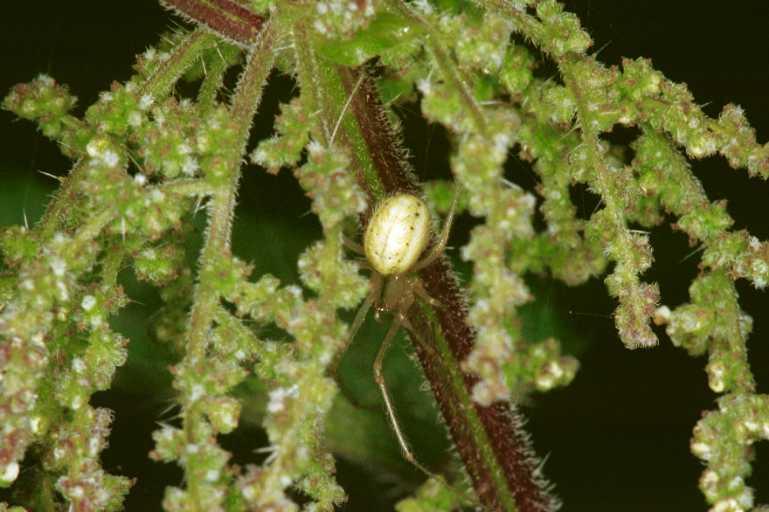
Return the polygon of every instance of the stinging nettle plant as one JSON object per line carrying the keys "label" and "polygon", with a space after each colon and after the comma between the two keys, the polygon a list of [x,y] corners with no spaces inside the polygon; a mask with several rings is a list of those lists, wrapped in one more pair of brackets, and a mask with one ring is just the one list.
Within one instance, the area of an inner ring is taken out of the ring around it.
{"label": "stinging nettle plant", "polygon": [[[163,303],[153,320],[156,341],[172,353],[172,413],[158,422],[150,458],[182,468],[183,478],[165,490],[162,505],[168,511],[330,510],[345,503],[345,491],[335,480],[335,454],[361,463],[379,464],[378,453],[349,449],[358,409],[344,394],[338,366],[352,340],[351,316],[371,290],[370,266],[351,252],[379,202],[399,192],[422,197],[434,212],[433,246],[438,243],[438,214],[448,214],[457,193],[457,211],[475,219],[468,242],[458,253],[471,271],[462,281],[445,255],[416,272],[420,292],[401,319],[454,449],[397,505],[400,511],[472,509],[531,512],[558,510],[559,503],[531,446],[516,405],[534,394],[570,384],[579,364],[555,339],[525,340],[519,308],[534,298],[523,276],[538,273],[574,286],[598,276],[617,303],[612,320],[627,349],[655,347],[661,327],[675,346],[707,358],[708,386],[720,397],[695,425],[690,450],[704,464],[699,486],[713,512],[759,510],[748,482],[755,442],[769,439],[769,396],[757,393],[745,346],[753,321],[740,307],[735,281],[745,280],[762,290],[769,279],[769,245],[734,224],[723,202],[710,200],[691,168],[692,161],[720,154],[731,167],[765,179],[769,174],[769,145],[760,145],[741,108],[727,104],[716,119],[705,114],[684,85],[671,82],[642,57],[608,68],[591,53],[592,41],[575,16],[553,0],[356,1],[164,0],[162,4],[189,22],[138,57],[133,77],[103,93],[79,118],[67,87],[44,75],[10,90],[2,107],[36,124],[74,164],[37,225],[7,227],[0,238],[0,480],[11,500],[32,510],[120,510],[135,481],[103,470],[100,458],[109,438],[113,412],[91,404],[93,394],[111,387],[116,370],[126,363],[130,341],[112,323],[132,299],[124,290],[124,271],[157,288]],[[298,258],[299,285],[254,271],[254,264],[232,251],[234,216],[246,160],[271,174],[291,172],[310,200],[323,232]],[[648,229],[670,222],[702,253],[688,303],[668,308],[658,286],[644,277],[653,259]],[[417,103],[424,119],[444,128],[450,140],[451,180],[421,180],[401,142],[397,107]],[[284,76],[293,80],[294,91],[274,121],[274,136],[248,142],[265,85]],[[267,436],[257,463],[239,464],[223,440],[246,422],[258,422]],[[534,194],[506,179],[504,163],[516,157],[529,163],[539,182]],[[587,219],[579,215],[569,192],[576,183],[601,198]],[[605,135],[624,126],[637,129],[630,159]],[[194,225],[205,217],[201,247],[194,245]],[[543,62],[554,67],[554,75],[543,79],[535,71]],[[228,71],[239,72],[234,90],[227,90]]]}

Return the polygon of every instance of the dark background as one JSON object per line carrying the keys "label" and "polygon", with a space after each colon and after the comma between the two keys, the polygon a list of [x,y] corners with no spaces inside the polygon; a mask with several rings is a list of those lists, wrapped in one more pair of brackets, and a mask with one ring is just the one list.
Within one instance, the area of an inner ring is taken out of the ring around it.
{"label": "dark background", "polygon": [[[546,280],[531,280],[539,301],[527,311],[528,331],[560,332],[583,366],[571,387],[535,397],[522,408],[539,455],[547,456],[545,472],[566,504],[563,510],[696,511],[707,507],[696,485],[703,466],[688,450],[691,430],[703,411],[714,408],[715,395],[708,390],[703,358],[694,359],[672,345],[662,332],[660,347],[646,351],[627,351],[618,339],[611,317],[613,305],[599,279],[575,290]],[[622,57],[648,57],[670,80],[687,83],[706,112],[715,116],[728,101],[743,105],[761,143],[769,139],[769,5],[765,1],[687,2],[615,0],[566,2],[592,34],[602,62],[616,65]],[[82,0],[65,2],[20,2],[0,15],[0,94],[43,71],[70,86],[82,105],[90,105],[113,80],[124,81],[130,76],[133,59],[176,21],[150,0],[103,2]],[[116,409],[117,417],[110,448],[103,455],[108,470],[140,478],[127,504],[128,510],[148,510],[158,503],[164,486],[180,484],[182,474],[172,466],[149,462],[145,455],[152,447],[150,436],[169,396],[147,394],[151,382],[168,383],[159,364],[154,376],[141,371],[150,367],[140,349],[132,349],[133,370],[120,370],[117,391],[96,396],[93,403]],[[289,173],[270,178],[256,168],[247,168],[235,239],[235,250],[257,262],[257,273],[269,271],[288,281],[297,279],[291,263],[307,242],[320,234],[299,187]],[[0,226],[38,219],[54,181],[35,171],[64,174],[69,165],[52,143],[42,138],[31,124],[0,111]],[[762,240],[769,237],[766,203],[769,186],[762,180],[749,178],[744,170],[731,170],[719,156],[693,165],[712,200],[726,198],[737,228],[747,228]],[[682,235],[663,227],[652,232],[656,262],[644,279],[660,282],[664,302],[672,307],[687,301],[687,286],[696,275],[698,259]],[[445,135],[419,120],[413,105],[400,111],[408,120],[405,134],[417,171],[423,179],[445,174]],[[346,510],[388,510],[403,490],[345,461],[340,461],[340,479],[352,497]],[[756,321],[749,342],[751,364],[761,393],[769,392],[766,295],[739,281],[741,305]],[[291,96],[292,82],[277,77],[268,91],[254,137],[268,135],[277,104]],[[750,484],[756,489],[756,503],[769,503],[769,446],[759,442]],[[153,305],[151,296],[144,306],[131,306],[115,326],[133,338],[146,337],[146,317]],[[252,428],[224,441],[232,451],[263,446],[264,438]],[[438,430],[411,428],[409,434],[418,450],[443,434]],[[511,163],[509,177],[528,189],[535,183],[532,171]],[[462,217],[452,238],[452,246],[464,244],[471,221]],[[595,197],[577,188],[573,197],[586,213],[593,210]],[[376,340],[359,340],[362,361],[373,357]],[[135,286],[137,295],[149,293]]]}

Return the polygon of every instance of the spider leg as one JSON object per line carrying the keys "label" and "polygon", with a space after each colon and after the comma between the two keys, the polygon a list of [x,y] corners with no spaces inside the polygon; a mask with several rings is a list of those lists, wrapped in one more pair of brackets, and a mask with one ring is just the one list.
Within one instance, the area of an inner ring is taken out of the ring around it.
{"label": "spider leg", "polygon": [[438,239],[436,243],[422,260],[416,263],[413,269],[414,272],[424,269],[432,263],[442,255],[446,247],[450,233],[451,228],[455,214],[459,193],[456,184],[451,206]]}
{"label": "spider leg", "polygon": [[437,353],[435,347],[426,341],[421,335],[412,325],[404,315],[401,320],[401,324],[406,328],[413,341],[419,345],[425,350],[433,354]]}
{"label": "spider leg", "polygon": [[328,369],[329,375],[335,378],[338,367],[342,357],[347,350],[354,339],[358,331],[365,319],[369,310],[374,303],[377,302],[381,293],[382,283],[383,280],[379,274],[373,274],[371,280],[371,288],[368,294],[359,308],[352,322],[349,335],[343,346],[337,351],[335,356]]}
{"label": "spider leg", "polygon": [[391,399],[387,390],[386,383],[384,378],[382,366],[384,358],[393,341],[395,335],[403,322],[402,315],[398,315],[389,328],[379,349],[374,364],[374,377],[382,395],[386,409],[387,415],[398,441],[404,458],[421,471],[429,476],[433,475],[431,472],[419,463],[410,448],[407,440],[399,425]]}
{"label": "spider leg", "polygon": [[345,236],[343,239],[343,245],[352,251],[360,255],[364,255],[365,253],[364,249],[362,245],[350,239]]}
{"label": "spider leg", "polygon": [[424,286],[421,280],[415,278],[413,288],[413,293],[419,298],[434,307],[442,307],[443,305],[440,301],[436,299],[429,295]]}

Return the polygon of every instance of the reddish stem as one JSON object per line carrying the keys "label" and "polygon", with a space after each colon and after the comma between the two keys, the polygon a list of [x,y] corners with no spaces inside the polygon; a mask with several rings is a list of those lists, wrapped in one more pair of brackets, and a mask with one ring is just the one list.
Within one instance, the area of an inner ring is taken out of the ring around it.
{"label": "reddish stem", "polygon": [[160,0],[161,4],[192,22],[205,26],[217,34],[230,40],[240,46],[250,47],[254,44],[264,22],[264,18],[254,13],[242,5],[232,0]]}

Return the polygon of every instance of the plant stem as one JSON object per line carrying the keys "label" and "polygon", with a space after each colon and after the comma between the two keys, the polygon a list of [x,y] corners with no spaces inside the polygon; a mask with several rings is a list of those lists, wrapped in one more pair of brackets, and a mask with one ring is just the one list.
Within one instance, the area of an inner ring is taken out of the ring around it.
{"label": "plant stem", "polygon": [[[209,338],[208,334],[220,303],[217,287],[219,276],[215,270],[221,258],[230,254],[230,243],[237,191],[240,178],[240,166],[246,147],[253,117],[260,102],[263,88],[272,67],[274,34],[269,26],[263,30],[258,44],[249,56],[232,101],[230,110],[236,134],[227,154],[229,178],[213,191],[208,208],[208,226],[200,260],[200,274],[194,293],[194,297],[188,330],[185,362],[193,367],[204,366]],[[198,427],[199,422],[205,421],[202,414],[192,403],[184,408],[184,427],[189,443],[205,443],[207,439],[200,439],[201,431]],[[200,480],[191,476],[188,480],[189,491],[196,505],[201,502],[198,487]],[[188,462],[185,469],[189,470]]]}
{"label": "plant stem", "polygon": [[239,3],[233,0],[160,0],[160,3],[169,9],[175,11],[184,17],[196,23],[204,25],[221,36],[244,48],[250,47],[255,43],[264,23],[264,19]]}
{"label": "plant stem", "polygon": [[148,80],[141,89],[143,93],[151,95],[156,101],[165,97],[170,93],[173,86],[179,78],[195,61],[203,51],[213,46],[216,42],[216,37],[199,28],[186,36],[175,49],[172,55],[164,62],[158,68]]}
{"label": "plant stem", "polygon": [[[394,161],[403,158],[403,154],[395,147],[396,153],[386,155],[386,159],[374,160],[377,155],[370,153],[367,143],[355,120],[355,104],[362,94],[367,93],[359,87],[347,110],[342,112],[350,97],[349,91],[355,88],[357,77],[352,77],[344,68],[337,68],[319,59],[313,48],[313,44],[308,29],[299,21],[293,26],[294,43],[296,54],[298,76],[303,98],[308,98],[312,104],[307,106],[310,111],[319,113],[321,130],[312,135],[329,144],[333,127],[340,124],[336,140],[350,150],[354,168],[358,176],[358,181],[372,200],[371,205],[385,196],[387,186],[379,176],[380,170],[393,165],[401,166]],[[388,177],[392,174],[384,172]]]}
{"label": "plant stem", "polygon": [[[236,126],[237,137],[233,145],[232,156],[230,164],[230,177],[228,185],[213,191],[208,210],[209,223],[205,241],[200,260],[203,270],[216,261],[224,254],[230,254],[230,241],[238,183],[240,178],[240,162],[245,149],[252,120],[260,100],[263,87],[272,65],[272,56],[271,47],[273,40],[272,30],[265,30],[262,36],[259,48],[250,55],[233,100],[231,110]],[[199,281],[194,294],[194,306],[191,313],[187,347],[188,357],[203,357],[207,343],[207,332],[213,319],[219,300],[218,295],[215,291],[215,275],[209,275],[212,279]]]}
{"label": "plant stem", "polygon": [[216,48],[219,58],[215,58],[206,71],[205,76],[197,97],[201,110],[209,109],[215,105],[217,99],[217,95],[223,83],[225,74],[228,68],[229,64],[222,54],[221,49],[217,46]]}
{"label": "plant stem", "polygon": [[486,130],[486,121],[482,111],[475,99],[468,84],[444,47],[440,44],[441,34],[433,27],[431,23],[400,0],[390,0],[390,5],[397,9],[405,16],[423,27],[428,35],[425,45],[433,56],[438,67],[445,78],[459,94],[469,114],[473,119],[476,130],[483,134]]}
{"label": "plant stem", "polygon": [[68,176],[62,178],[60,187],[56,192],[53,198],[47,208],[37,228],[40,240],[49,240],[58,228],[62,219],[70,209],[70,205],[73,200],[71,191],[75,188],[74,185],[79,179],[84,167],[82,158],[80,161],[76,162]]}
{"label": "plant stem", "polygon": [[199,179],[178,179],[170,182],[159,185],[157,189],[165,193],[167,193],[190,197],[211,195],[215,189],[211,184]]}

